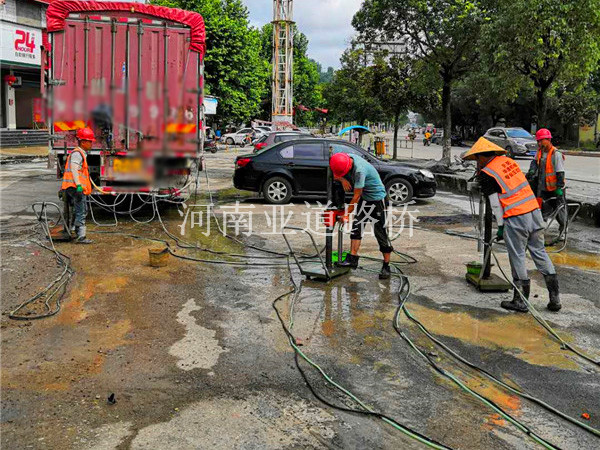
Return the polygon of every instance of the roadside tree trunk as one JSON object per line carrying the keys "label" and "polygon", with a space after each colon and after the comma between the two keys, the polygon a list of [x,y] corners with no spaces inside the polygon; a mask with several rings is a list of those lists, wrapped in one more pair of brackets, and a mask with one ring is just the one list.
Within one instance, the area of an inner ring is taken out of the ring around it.
{"label": "roadside tree trunk", "polygon": [[393,149],[393,159],[395,160],[397,159],[398,143],[399,124],[400,114],[401,113],[397,112],[396,113],[394,117],[394,122],[393,126],[394,128]]}
{"label": "roadside tree trunk", "polygon": [[451,109],[451,87],[452,77],[446,72],[442,75],[443,81],[442,96],[443,126],[444,131],[443,142],[443,151],[441,164],[449,165],[451,158],[451,132],[452,128]]}

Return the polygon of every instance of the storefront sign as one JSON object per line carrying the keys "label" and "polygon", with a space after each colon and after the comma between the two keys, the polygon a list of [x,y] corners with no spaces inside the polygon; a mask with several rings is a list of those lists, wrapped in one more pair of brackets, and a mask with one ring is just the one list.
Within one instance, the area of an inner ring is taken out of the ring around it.
{"label": "storefront sign", "polygon": [[4,22],[0,23],[1,29],[1,39],[2,43],[1,50],[1,60],[5,63],[10,63],[19,64],[40,66],[41,62],[41,54],[42,34],[40,29]]}
{"label": "storefront sign", "polygon": [[209,97],[207,95],[204,99],[203,103],[206,115],[214,115],[217,113],[218,99],[213,97]]}

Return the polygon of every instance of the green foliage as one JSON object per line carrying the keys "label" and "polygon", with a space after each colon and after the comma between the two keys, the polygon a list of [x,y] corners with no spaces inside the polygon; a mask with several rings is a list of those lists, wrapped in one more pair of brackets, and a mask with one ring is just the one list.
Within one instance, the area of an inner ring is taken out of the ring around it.
{"label": "green foliage", "polygon": [[225,124],[246,122],[259,113],[261,100],[266,96],[267,82],[269,75],[269,63],[261,55],[261,33],[249,25],[247,9],[240,0],[156,0],[157,4],[199,12],[204,16],[207,36],[207,49],[205,61],[205,75],[207,92],[219,98],[219,103],[217,120]]}
{"label": "green foliage", "polygon": [[373,96],[372,81],[376,71],[372,68],[364,66],[364,51],[348,49],[344,53],[341,59],[342,68],[334,73],[332,82],[324,86],[324,97],[329,110],[329,119],[335,122],[351,121],[363,125],[368,121],[374,121],[384,118],[385,114],[380,102]]}
{"label": "green foliage", "polygon": [[[481,1],[456,0],[365,0],[362,6],[353,19],[353,24],[359,33],[362,41],[398,41],[403,42],[408,53],[419,58],[438,72],[442,82],[441,93],[443,120],[445,133],[444,142],[444,158],[450,160],[451,111],[451,95],[452,83],[460,79],[472,69],[478,60],[478,54],[476,46],[482,24],[487,20],[488,12]],[[431,88],[436,88],[439,83],[435,83]]]}
{"label": "green foliage", "polygon": [[600,0],[582,0],[566,2],[562,0],[498,0],[492,18],[483,28],[482,48],[487,56],[489,64],[506,72],[511,71],[522,76],[531,83],[536,92],[536,108],[539,126],[546,125],[547,96],[560,84],[567,84],[576,88],[587,80],[589,74],[595,67],[600,57]]}

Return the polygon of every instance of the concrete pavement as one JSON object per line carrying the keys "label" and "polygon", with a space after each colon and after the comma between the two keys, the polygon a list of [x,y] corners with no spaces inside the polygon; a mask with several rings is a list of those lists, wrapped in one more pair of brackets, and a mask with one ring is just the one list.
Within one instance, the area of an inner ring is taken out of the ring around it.
{"label": "concrete pavement", "polygon": [[[185,228],[185,239],[220,252],[244,254],[249,267],[202,264],[171,258],[166,268],[149,268],[147,250],[157,244],[117,234],[93,234],[94,246],[58,245],[71,258],[76,272],[58,316],[30,323],[15,322],[2,315],[2,448],[285,448],[424,448],[377,419],[340,412],[315,400],[294,366],[291,350],[270,302],[292,287],[286,267],[261,267],[266,255],[217,235],[203,236],[204,228]],[[302,349],[338,381],[376,409],[453,448],[539,448],[527,435],[434,371],[395,333],[392,323],[400,281],[380,282],[371,270],[378,270],[378,263],[362,259],[361,269],[331,284],[304,281],[295,308],[295,334]],[[414,256],[419,263],[403,266],[413,285],[407,308],[430,330],[459,353],[513,385],[527,391],[576,418],[590,413],[589,425],[600,429],[600,413],[598,368],[565,351],[530,316],[504,312],[498,305],[508,294],[480,294],[464,282],[465,263],[478,258],[475,242],[446,234],[446,230],[473,232],[466,198],[444,193],[410,207],[419,221],[411,236],[406,229],[394,243],[396,249]],[[3,175],[2,203],[11,202],[3,211],[2,242],[2,309],[4,313],[48,283],[57,270],[51,255],[30,243],[27,207],[31,198],[51,198],[57,189],[52,172],[42,166],[28,166]],[[600,358],[598,246],[587,237],[595,230],[576,223],[568,251],[553,257],[562,283],[564,310],[556,315],[546,311],[547,294],[540,275],[532,271],[532,303],[565,339],[596,358]],[[403,317],[400,325],[410,338],[448,371],[557,446],[567,449],[597,449],[599,439],[509,392],[452,360]],[[240,194],[230,187],[234,153],[207,155],[212,187],[220,191],[218,214],[239,199],[242,206],[253,207],[255,234],[240,237],[247,243],[270,250],[287,251],[280,233],[271,233],[273,208],[259,199]],[[125,218],[116,229],[89,226],[92,231],[112,231],[167,239],[156,222],[142,226]],[[311,382],[320,394],[339,404],[347,404],[304,364]],[[303,227],[311,207],[298,200],[290,223]],[[167,227],[177,235],[182,219],[174,208],[163,211]],[[195,258],[240,259],[191,250],[175,250]],[[361,254],[378,256],[374,238],[366,236]],[[295,234],[291,243],[300,251],[311,252],[307,239]],[[287,320],[290,306],[288,298],[278,305]],[[508,262],[500,246],[497,254],[505,270]],[[114,392],[117,402],[112,406],[105,399]],[[294,280],[302,281],[297,268],[292,269]],[[23,185],[32,190],[25,196],[20,194]]]}

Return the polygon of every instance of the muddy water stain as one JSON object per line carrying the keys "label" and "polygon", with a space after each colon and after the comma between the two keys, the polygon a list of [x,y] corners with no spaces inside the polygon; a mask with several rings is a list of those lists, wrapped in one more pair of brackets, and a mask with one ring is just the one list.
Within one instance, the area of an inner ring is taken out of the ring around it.
{"label": "muddy water stain", "polygon": [[[415,304],[408,304],[408,310],[428,328],[434,334],[456,338],[468,343],[489,348],[508,350],[515,356],[531,364],[575,370],[580,370],[579,365],[567,357],[567,352],[561,350],[560,345],[549,336],[547,332],[528,315],[508,314],[486,320],[479,320],[463,312],[444,312]],[[573,342],[572,336],[560,331],[562,338],[567,342]]]}
{"label": "muddy water stain", "polygon": [[550,256],[553,262],[558,265],[573,267],[575,268],[600,272],[600,254],[583,253],[567,251],[559,253],[551,253]]}

